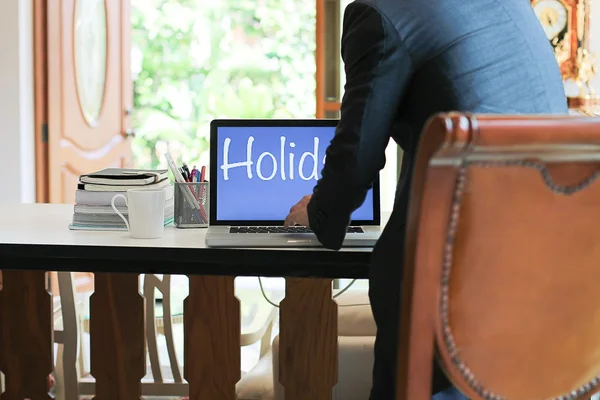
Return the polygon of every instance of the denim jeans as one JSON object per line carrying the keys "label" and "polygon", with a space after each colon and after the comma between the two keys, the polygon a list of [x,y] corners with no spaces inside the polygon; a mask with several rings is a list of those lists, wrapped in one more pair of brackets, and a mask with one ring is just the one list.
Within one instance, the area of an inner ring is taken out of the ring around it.
{"label": "denim jeans", "polygon": [[468,400],[468,398],[466,397],[455,388],[451,387],[443,391],[439,392],[432,397],[432,400]]}

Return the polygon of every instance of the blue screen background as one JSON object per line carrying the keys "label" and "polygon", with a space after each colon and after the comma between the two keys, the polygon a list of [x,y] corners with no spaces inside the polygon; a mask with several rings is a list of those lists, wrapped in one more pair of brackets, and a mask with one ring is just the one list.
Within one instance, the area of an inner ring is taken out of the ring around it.
{"label": "blue screen background", "polygon": [[[290,207],[297,203],[302,197],[311,193],[321,175],[326,149],[335,133],[335,127],[219,127],[217,134],[217,220],[250,220],[283,221],[288,214]],[[373,191],[370,190],[363,205],[352,214],[352,220],[373,220]],[[249,139],[251,143],[251,162],[249,179],[247,165],[232,166],[231,164],[247,162],[247,157]],[[230,167],[226,172],[223,168],[225,159],[226,142],[229,142],[227,160]],[[316,169],[314,164],[315,140],[317,140],[317,162]],[[282,137],[284,137],[283,152],[284,161],[282,164]],[[299,170],[303,155],[302,171],[303,179]],[[290,169],[290,153],[293,156]]]}

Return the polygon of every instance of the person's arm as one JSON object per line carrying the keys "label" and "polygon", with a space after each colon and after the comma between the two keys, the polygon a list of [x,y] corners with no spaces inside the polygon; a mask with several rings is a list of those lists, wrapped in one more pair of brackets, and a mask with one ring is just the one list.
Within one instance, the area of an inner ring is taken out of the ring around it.
{"label": "person's arm", "polygon": [[334,137],[326,151],[326,160],[321,179],[317,183],[307,208],[310,227],[324,247],[337,250],[341,247],[352,213],[362,204],[378,173],[385,166],[385,150],[389,141],[391,128],[397,113],[405,89],[414,70],[408,51],[393,25],[376,9],[364,3],[354,2],[345,9],[341,49],[346,73],[346,84],[341,106],[341,117]]}

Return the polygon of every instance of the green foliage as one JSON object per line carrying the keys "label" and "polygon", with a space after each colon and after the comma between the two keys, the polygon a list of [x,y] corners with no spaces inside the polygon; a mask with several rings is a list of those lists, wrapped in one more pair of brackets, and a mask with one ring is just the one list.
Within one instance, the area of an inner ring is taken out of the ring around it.
{"label": "green foliage", "polygon": [[167,150],[191,164],[206,163],[210,120],[217,118],[291,118],[314,117],[315,107],[315,6],[314,1],[282,0],[132,0],[133,39],[132,66],[134,77],[134,122],[138,132],[133,147],[136,164],[141,167],[154,168],[165,164],[161,153]]}

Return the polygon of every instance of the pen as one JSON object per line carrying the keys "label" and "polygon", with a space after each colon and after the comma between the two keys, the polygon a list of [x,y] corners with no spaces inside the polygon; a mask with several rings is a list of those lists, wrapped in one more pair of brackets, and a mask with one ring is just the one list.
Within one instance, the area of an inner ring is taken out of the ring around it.
{"label": "pen", "polygon": [[[188,186],[187,190],[180,186],[182,193],[187,200],[189,205],[195,210],[192,214],[193,218],[197,220],[198,223],[203,223],[203,221],[207,221],[207,214],[203,204],[198,203],[195,194]],[[168,166],[174,176],[176,182],[182,183],[186,182],[182,175],[179,168],[177,166],[168,151],[164,156],[166,158]]]}
{"label": "pen", "polygon": [[187,175],[188,179],[191,177],[191,174],[189,169],[187,165],[184,163],[182,167],[183,171],[184,170]]}
{"label": "pen", "polygon": [[190,182],[197,182],[198,175],[198,171],[195,166],[194,166],[191,172]]}
{"label": "pen", "polygon": [[190,182],[188,174],[186,172],[183,168],[179,168],[179,170],[182,176],[186,182]]}
{"label": "pen", "polygon": [[[206,167],[204,166],[201,167],[201,172],[200,172],[198,177],[198,181],[204,183],[205,181]],[[201,200],[205,198],[205,186],[207,185],[201,185],[200,196]]]}

